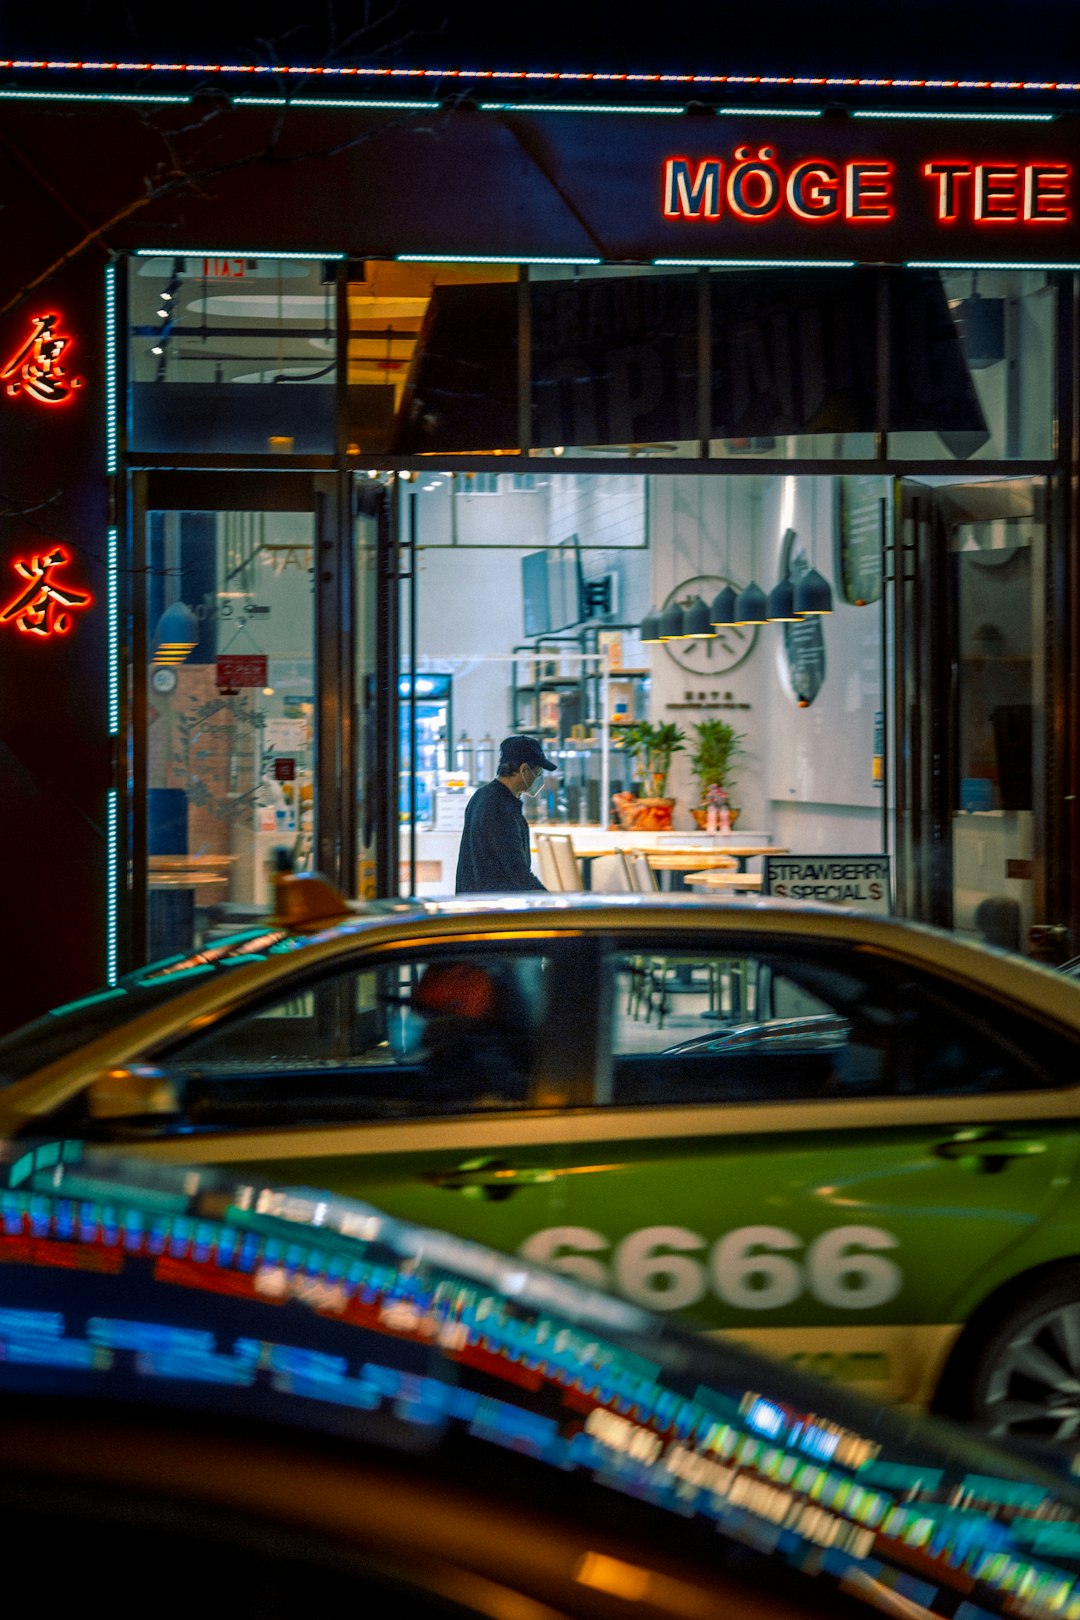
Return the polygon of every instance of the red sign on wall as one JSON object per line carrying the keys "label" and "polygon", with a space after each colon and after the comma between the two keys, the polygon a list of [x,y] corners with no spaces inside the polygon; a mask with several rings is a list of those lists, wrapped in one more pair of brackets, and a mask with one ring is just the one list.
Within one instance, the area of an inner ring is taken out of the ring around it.
{"label": "red sign on wall", "polygon": [[6,393],[14,398],[20,394],[44,404],[64,404],[71,400],[72,391],[82,387],[83,379],[79,376],[72,376],[60,362],[60,357],[71,344],[71,338],[61,330],[61,317],[53,312],[32,318],[30,331],[20,346],[14,351],[0,370],[0,381],[6,383]]}
{"label": "red sign on wall", "polygon": [[91,606],[92,593],[74,588],[68,580],[59,577],[70,562],[70,552],[58,545],[48,552],[13,560],[13,569],[27,582],[0,610],[0,625],[12,624],[21,632],[44,638],[66,635],[72,627],[74,611]]}
{"label": "red sign on wall", "polygon": [[285,756],[278,756],[273,763],[273,772],[275,780],[282,781],[294,781],[296,774],[296,762],[295,757]]}
{"label": "red sign on wall", "polygon": [[216,686],[227,691],[235,691],[241,688],[262,687],[267,686],[267,656],[263,654],[219,656],[216,660]]}

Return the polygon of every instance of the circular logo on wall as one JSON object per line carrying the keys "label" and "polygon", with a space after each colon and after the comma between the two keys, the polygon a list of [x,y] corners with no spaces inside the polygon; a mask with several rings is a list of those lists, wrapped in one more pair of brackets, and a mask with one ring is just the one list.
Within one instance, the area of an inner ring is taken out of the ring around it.
{"label": "circular logo on wall", "polygon": [[[781,679],[799,707],[808,707],[814,700],[824,684],[826,669],[824,637],[819,615],[811,615],[803,619],[782,623],[783,635],[779,659]],[[787,529],[781,549],[777,583],[787,578],[795,589],[812,564],[795,529]]]}
{"label": "circular logo on wall", "polygon": [[[729,673],[737,668],[750,656],[757,642],[758,627],[754,625],[720,626],[713,637],[664,641],[664,650],[677,666],[698,676],[717,676]],[[677,585],[669,594],[662,605],[661,612],[677,603],[684,605],[700,595],[709,606],[720,591],[730,583],[737,592],[741,588],[739,584],[722,576],[695,576]]]}

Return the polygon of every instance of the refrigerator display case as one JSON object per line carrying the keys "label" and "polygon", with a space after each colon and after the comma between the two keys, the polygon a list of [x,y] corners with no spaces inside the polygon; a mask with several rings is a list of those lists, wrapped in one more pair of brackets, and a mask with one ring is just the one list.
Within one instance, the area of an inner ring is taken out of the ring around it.
{"label": "refrigerator display case", "polygon": [[[415,677],[416,800],[415,811],[417,824],[430,823],[434,816],[435,794],[440,774],[451,770],[452,726],[452,675],[448,673],[418,673]],[[399,678],[400,753],[399,788],[399,812],[402,820],[409,821],[412,809],[410,779],[413,768],[413,710],[411,677],[402,674]]]}

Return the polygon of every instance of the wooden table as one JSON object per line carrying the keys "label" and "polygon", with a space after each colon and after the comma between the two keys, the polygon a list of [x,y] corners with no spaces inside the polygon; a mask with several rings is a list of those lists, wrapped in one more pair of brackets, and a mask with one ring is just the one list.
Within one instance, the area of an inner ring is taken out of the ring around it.
{"label": "wooden table", "polygon": [[719,891],[723,890],[740,891],[760,890],[763,883],[763,874],[738,871],[711,869],[687,873],[682,880],[686,886],[707,891]]}

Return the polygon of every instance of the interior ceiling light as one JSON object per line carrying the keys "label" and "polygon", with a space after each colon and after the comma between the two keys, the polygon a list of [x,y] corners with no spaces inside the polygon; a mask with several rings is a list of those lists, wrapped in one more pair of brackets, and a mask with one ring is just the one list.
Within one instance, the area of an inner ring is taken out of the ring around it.
{"label": "interior ceiling light", "polygon": [[681,639],[683,635],[683,610],[676,600],[661,612],[658,623],[659,636],[662,641],[674,639]]}
{"label": "interior ceiling light", "polygon": [[777,583],[769,593],[766,602],[767,619],[771,622],[796,622],[802,615],[796,612],[794,606],[794,587],[789,577],[785,577]]}
{"label": "interior ceiling light", "polygon": [[733,624],[758,624],[766,622],[768,618],[765,594],[753,579],[739,595],[736,601]]}
{"label": "interior ceiling light", "polygon": [[735,622],[735,609],[737,598],[737,594],[731,584],[726,584],[714,597],[710,610],[710,619],[714,627],[729,626]]}
{"label": "interior ceiling light", "polygon": [[642,620],[640,627],[640,638],[643,644],[656,644],[662,640],[659,629],[659,613],[652,607],[649,611]]}
{"label": "interior ceiling light", "polygon": [[712,638],[715,634],[710,614],[710,609],[701,596],[697,595],[685,605],[683,612],[683,638],[688,639]]}
{"label": "interior ceiling light", "polygon": [[832,614],[833,608],[831,588],[822,575],[814,568],[810,568],[801,578],[794,592],[794,609],[797,616]]}

